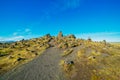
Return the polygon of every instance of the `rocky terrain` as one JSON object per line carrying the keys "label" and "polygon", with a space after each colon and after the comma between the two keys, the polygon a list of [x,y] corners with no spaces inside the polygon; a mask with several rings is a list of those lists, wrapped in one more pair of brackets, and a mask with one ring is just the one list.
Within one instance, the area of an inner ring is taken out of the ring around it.
{"label": "rocky terrain", "polygon": [[119,66],[120,60],[120,44],[108,43],[104,40],[100,42],[91,41],[93,40],[89,38],[88,39],[88,40],[81,39],[77,39],[73,34],[65,36],[64,36],[61,31],[57,36],[51,36],[50,34],[46,34],[45,36],[39,38],[35,38],[27,40],[23,40],[15,42],[9,43],[0,43],[0,80],[119,80],[120,78],[120,64]]}

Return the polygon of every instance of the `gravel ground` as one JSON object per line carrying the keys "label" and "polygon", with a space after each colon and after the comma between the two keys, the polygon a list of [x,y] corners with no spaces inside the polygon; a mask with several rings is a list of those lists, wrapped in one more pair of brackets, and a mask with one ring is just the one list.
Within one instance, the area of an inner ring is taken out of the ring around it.
{"label": "gravel ground", "polygon": [[60,53],[61,54],[63,50],[57,49],[53,47],[54,48],[51,48],[47,49],[44,53],[30,62],[26,64],[22,65],[22,66],[12,70],[0,77],[0,80],[66,80],[60,69],[59,63],[61,59]]}

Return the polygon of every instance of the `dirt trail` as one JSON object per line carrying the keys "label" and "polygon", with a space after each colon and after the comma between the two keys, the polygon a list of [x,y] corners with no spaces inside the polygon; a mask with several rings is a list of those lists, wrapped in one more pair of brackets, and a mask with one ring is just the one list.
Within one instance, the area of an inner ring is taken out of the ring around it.
{"label": "dirt trail", "polygon": [[11,71],[2,76],[0,80],[2,79],[3,80],[66,80],[62,73],[60,69],[59,62],[61,60],[61,56],[60,55],[62,52],[62,50],[54,48],[50,48],[48,49],[41,55],[32,61],[22,66],[17,68],[18,69],[14,69]]}

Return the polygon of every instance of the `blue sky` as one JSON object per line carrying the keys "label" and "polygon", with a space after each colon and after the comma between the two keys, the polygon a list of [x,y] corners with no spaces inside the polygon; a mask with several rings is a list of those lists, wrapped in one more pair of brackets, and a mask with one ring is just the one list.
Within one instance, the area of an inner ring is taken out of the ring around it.
{"label": "blue sky", "polygon": [[58,32],[61,31],[66,35],[69,34],[74,34],[79,38],[83,38],[88,39],[86,38],[90,37],[94,40],[100,41],[105,39],[110,42],[112,41],[112,42],[116,41],[116,42],[120,41],[120,1],[118,0],[0,0],[0,40],[20,40],[24,38],[26,39],[29,38],[38,37],[43,35],[49,33],[52,35],[57,35]]}

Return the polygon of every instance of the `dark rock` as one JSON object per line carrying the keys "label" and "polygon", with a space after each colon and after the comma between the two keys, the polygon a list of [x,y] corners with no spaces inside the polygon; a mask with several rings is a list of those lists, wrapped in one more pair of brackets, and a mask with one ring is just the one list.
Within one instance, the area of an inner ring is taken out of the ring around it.
{"label": "dark rock", "polygon": [[16,60],[18,61],[25,60],[25,58],[22,58],[20,57]]}
{"label": "dark rock", "polygon": [[65,61],[65,64],[69,65],[70,64],[74,64],[74,61]]}
{"label": "dark rock", "polygon": [[97,57],[93,56],[93,60],[94,59]]}

